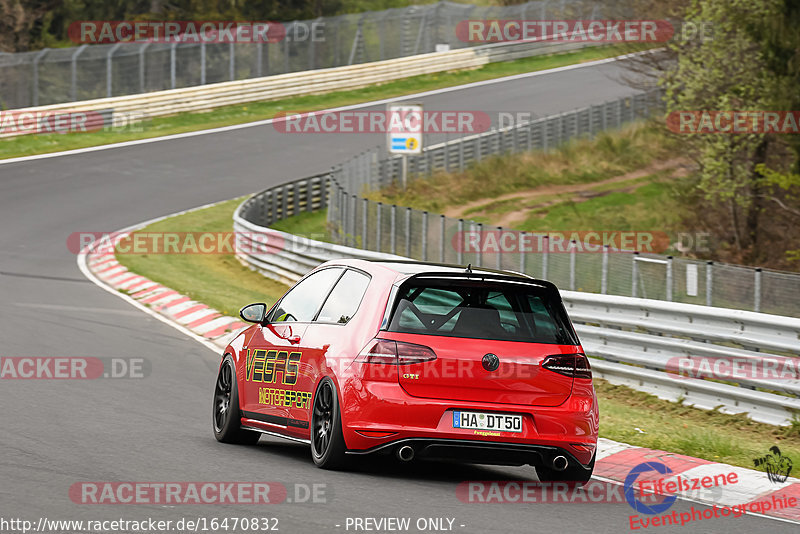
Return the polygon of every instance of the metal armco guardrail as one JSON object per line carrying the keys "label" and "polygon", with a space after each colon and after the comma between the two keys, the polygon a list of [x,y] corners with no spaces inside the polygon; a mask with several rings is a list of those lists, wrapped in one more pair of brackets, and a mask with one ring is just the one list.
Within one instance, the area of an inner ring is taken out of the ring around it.
{"label": "metal armco guardrail", "polygon": [[[566,290],[561,292],[597,376],[674,401],[679,401],[705,409],[718,409],[730,413],[745,413],[756,421],[783,425],[795,420],[800,412],[800,319],[686,303]],[[280,185],[258,193],[241,204],[234,215],[234,230],[262,236],[271,246],[259,253],[239,254],[242,261],[267,276],[290,284],[324,261],[343,257],[380,260],[409,257],[431,261],[464,262],[519,271],[553,280],[547,275],[548,257],[526,258],[526,254],[492,258],[456,256],[443,246],[452,230],[444,217],[395,206],[383,206],[387,217],[382,219],[380,204],[372,211],[356,208],[369,202],[348,191],[360,191],[362,187],[386,185],[396,174],[396,160],[379,160],[376,153],[366,153],[329,173]],[[532,147],[552,146],[581,132],[584,124],[593,124],[592,133],[637,117],[636,109],[642,109],[647,97],[642,96],[637,100],[620,101],[539,120],[537,125],[528,125],[525,135],[508,130],[490,132],[432,147],[414,163],[422,171],[462,168],[469,159],[463,157],[466,149],[478,154]],[[267,228],[274,222],[307,211],[326,209],[336,237],[359,247],[328,243]],[[704,371],[687,377],[680,374],[682,363],[696,371],[730,361],[761,371],[782,370],[779,380],[759,373],[733,373],[722,378]],[[551,254],[549,273],[563,277],[567,261],[572,266],[570,281],[575,285],[575,254]],[[465,229],[464,221],[453,221],[456,229]],[[696,377],[716,378],[715,382]]]}
{"label": "metal armco guardrail", "polygon": [[[673,401],[680,401],[704,409],[719,409],[727,413],[747,413],[753,420],[778,425],[788,424],[800,410],[800,378],[775,381],[746,378],[730,383],[721,383],[664,372],[668,362],[676,358],[729,358],[757,360],[778,365],[785,360],[795,361],[800,355],[800,319],[678,303],[672,303],[627,297],[607,296],[562,290],[562,295],[587,353],[591,358],[594,374],[615,384],[621,384]],[[234,230],[248,235],[261,234],[258,244],[271,243],[270,247],[258,253],[239,254],[239,258],[252,268],[269,277],[291,285],[313,268],[326,261],[341,258],[376,260],[402,259],[396,255],[368,251],[306,238],[263,227],[248,221],[244,216],[254,205],[252,198],[240,205],[234,216]],[[790,357],[730,347],[731,342],[762,349],[768,346],[775,347]],[[756,390],[752,388],[770,389],[786,395]],[[640,333],[644,327],[649,333]]]}
{"label": "metal armco guardrail", "polygon": [[[549,252],[548,245],[537,251],[469,250],[464,239],[458,243],[456,236],[482,236],[493,233],[513,238],[526,234],[508,228],[488,226],[474,221],[446,217],[411,208],[383,204],[361,197],[360,192],[386,187],[401,180],[401,158],[383,156],[379,148],[358,155],[333,169],[328,218],[336,242],[366,249],[402,254],[411,258],[508,269],[537,274],[566,289],[706,305],[800,317],[800,274],[655,254],[651,251],[602,250],[588,251],[576,242],[564,241],[565,247]],[[429,146],[419,156],[408,156],[408,180],[422,179],[437,171],[458,172],[488,156],[534,149],[545,151],[569,140],[598,133],[648,116],[659,103],[658,89],[651,91]],[[529,239],[541,234],[526,233]],[[660,238],[669,239],[663,232]]]}
{"label": "metal armco guardrail", "polygon": [[[300,72],[139,94],[13,110],[16,115],[40,112],[111,110],[115,113],[135,114],[144,119],[186,112],[206,111],[225,106],[366,87],[371,85],[420,75],[459,69],[472,69],[491,63],[574,50],[598,44],[589,42],[567,43],[500,43],[478,47],[431,53],[370,63]],[[0,132],[0,137],[9,137],[27,133],[27,131],[12,130]]]}
{"label": "metal armco guardrail", "polygon": [[609,14],[621,9],[620,1],[580,0],[538,0],[511,6],[480,6],[442,1],[436,3],[283,23],[286,37],[279,42],[259,43],[209,42],[199,39],[188,39],[184,42],[121,42],[105,44],[84,44],[70,48],[58,48],[0,55],[0,109],[13,109],[157,91],[371,62],[434,52],[441,46],[453,49],[467,48],[476,45],[458,38],[456,31],[459,22],[469,19],[601,19],[611,17],[602,13],[610,6]]}

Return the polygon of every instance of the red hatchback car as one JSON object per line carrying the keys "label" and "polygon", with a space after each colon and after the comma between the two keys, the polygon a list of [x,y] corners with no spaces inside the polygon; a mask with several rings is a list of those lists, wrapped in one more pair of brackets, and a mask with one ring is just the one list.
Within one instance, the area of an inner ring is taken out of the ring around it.
{"label": "red hatchback car", "polygon": [[225,349],[214,392],[213,427],[216,438],[221,442],[255,443],[262,433],[309,443],[315,464],[324,468],[339,468],[352,456],[393,452],[403,462],[419,457],[498,465],[533,465],[541,481],[589,481],[593,470],[598,434],[599,413],[589,365],[554,284],[515,273],[413,262],[376,262],[341,259],[323,264],[300,280],[268,311],[265,303],[252,304],[240,310],[242,318],[256,324],[240,333]]}

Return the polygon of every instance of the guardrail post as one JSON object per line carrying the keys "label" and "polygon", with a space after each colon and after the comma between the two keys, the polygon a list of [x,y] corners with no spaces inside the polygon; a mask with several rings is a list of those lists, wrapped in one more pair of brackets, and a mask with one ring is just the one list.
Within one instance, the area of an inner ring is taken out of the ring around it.
{"label": "guardrail post", "polygon": [[351,195],[352,203],[352,207],[350,219],[350,228],[351,242],[352,246],[356,246],[356,233],[357,221],[358,199],[357,195],[353,194]]}
{"label": "guardrail post", "polygon": [[267,201],[265,202],[264,209],[263,220],[265,221],[265,225],[271,225],[274,221],[273,217],[274,209],[274,191],[269,191]]}
{"label": "guardrail post", "polygon": [[348,61],[348,65],[353,65],[359,45],[359,41],[361,37],[362,33],[363,17],[359,21],[357,25],[357,29],[354,38],[349,57]]}
{"label": "guardrail post", "polygon": [[712,306],[713,296],[713,261],[706,261],[706,306]]}
{"label": "guardrail post", "polygon": [[368,249],[367,242],[368,202],[368,199],[362,197],[362,230],[361,234],[362,240],[362,249],[366,250]]}
{"label": "guardrail post", "polygon": [[382,237],[381,233],[382,229],[382,209],[383,205],[382,202],[378,202],[376,208],[376,245],[375,250],[382,253]]}
{"label": "guardrail post", "polygon": [[576,252],[577,248],[575,239],[570,242],[570,290],[574,291],[576,284]]}
{"label": "guardrail post", "polygon": [[761,304],[762,282],[762,268],[756,268],[754,274],[754,312],[761,312]]}
{"label": "guardrail post", "polygon": [[[316,48],[313,29],[309,29],[309,66],[310,70],[314,70],[316,67]],[[316,21],[322,20],[322,17],[317,17]]]}
{"label": "guardrail post", "polygon": [[[138,51],[139,59],[139,88],[141,93],[145,93],[146,77],[146,58],[145,53],[151,44],[152,43],[148,42],[142,45]],[[203,75],[206,73],[203,71]]]}
{"label": "guardrail post", "polygon": [[482,223],[478,223],[477,225],[478,239],[478,243],[476,259],[476,266],[482,266],[482,256],[483,230],[482,232],[483,227]]}
{"label": "guardrail post", "polygon": [[85,50],[88,45],[84,44],[79,47],[76,50],[72,55],[70,59],[71,65],[71,73],[70,94],[70,98],[73,102],[77,100],[77,60],[81,53]]}
{"label": "guardrail post", "polygon": [[[290,42],[287,38],[283,38],[281,42],[282,42],[284,54],[284,72],[286,73],[290,72],[289,57],[289,53],[290,55],[289,48]],[[286,35],[288,36],[290,32],[290,28],[293,28],[297,21],[293,21],[290,25],[286,27]]]}
{"label": "guardrail post", "polygon": [[673,301],[673,256],[667,256],[666,261],[667,261],[666,268],[666,301]]}
{"label": "guardrail post", "polygon": [[230,41],[229,46],[229,80],[234,82],[235,78],[235,43]]}
{"label": "guardrail post", "polygon": [[548,119],[540,122],[541,138],[541,149],[544,153],[548,151],[548,147],[549,139],[548,141],[549,129],[549,125],[552,119]]}
{"label": "guardrail post", "polygon": [[411,217],[412,209],[407,206],[405,216],[405,256],[410,258],[411,254]]}
{"label": "guardrail post", "polygon": [[541,278],[546,280],[548,275],[549,248],[549,236],[545,235],[539,242],[543,244],[542,257],[542,269]]}
{"label": "guardrail post", "polygon": [[440,262],[445,263],[445,251],[446,217],[442,214],[440,217]]}
{"label": "guardrail post", "polygon": [[[519,260],[519,269],[521,273],[525,273],[526,267],[526,255],[524,250],[524,246],[520,245],[519,248],[520,259]],[[526,232],[521,232],[520,235],[519,243],[525,243],[525,238]]]}
{"label": "guardrail post", "polygon": [[638,263],[639,251],[634,251],[632,254],[632,276],[631,297],[637,297],[638,289],[637,278],[638,280]]}
{"label": "guardrail post", "polygon": [[263,50],[263,44],[260,40],[256,45],[256,77],[262,77]]}
{"label": "guardrail post", "polygon": [[179,42],[172,42],[170,49],[170,85],[171,89],[176,89],[176,48]]}
{"label": "guardrail post", "polygon": [[112,86],[113,54],[122,44],[120,41],[111,47],[106,57],[106,95],[108,98],[112,97]]}
{"label": "guardrail post", "polygon": [[396,212],[397,206],[393,204],[391,207],[390,216],[390,254],[396,254]]}
{"label": "guardrail post", "polygon": [[299,183],[296,181],[292,183],[292,192],[293,196],[292,215],[295,216],[300,213],[300,188]]}
{"label": "guardrail post", "polygon": [[428,239],[428,212],[423,210],[422,217],[422,261],[427,261],[428,251],[427,253]]}
{"label": "guardrail post", "polygon": [[533,122],[529,121],[526,125],[527,140],[526,145],[526,150],[528,151],[532,150],[532,134],[533,132],[532,123]]}
{"label": "guardrail post", "polygon": [[41,59],[49,50],[49,48],[45,48],[40,51],[34,58],[32,64],[33,71],[32,90],[32,104],[34,107],[39,105],[39,63]]}
{"label": "guardrail post", "polygon": [[205,41],[200,43],[200,84],[205,86],[207,78],[206,55],[206,45]]}
{"label": "guardrail post", "polygon": [[465,241],[464,236],[464,219],[458,219],[457,230],[457,240],[458,242],[456,247],[457,259],[457,264],[463,264],[463,249]]}
{"label": "guardrail post", "polygon": [[500,239],[501,238],[503,229],[499,226],[497,227],[498,235],[498,248],[496,254],[496,269],[500,270],[502,264],[501,259],[503,251],[499,248]]}
{"label": "guardrail post", "polygon": [[601,288],[601,294],[607,294],[608,288],[608,273],[609,251],[609,245],[604,245],[602,260]]}

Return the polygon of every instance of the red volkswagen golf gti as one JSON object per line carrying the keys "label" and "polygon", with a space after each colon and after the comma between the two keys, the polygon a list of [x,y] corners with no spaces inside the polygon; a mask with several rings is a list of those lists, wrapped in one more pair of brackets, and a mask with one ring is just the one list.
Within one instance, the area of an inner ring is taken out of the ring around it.
{"label": "red volkswagen golf gti", "polygon": [[598,433],[598,408],[589,365],[554,284],[515,273],[413,262],[379,262],[344,260],[325,263],[300,280],[269,311],[263,302],[243,307],[241,317],[256,324],[240,333],[225,349],[214,391],[213,430],[219,442],[255,443],[262,433],[309,443],[314,463],[323,468],[337,468],[356,455],[394,454],[402,461],[427,458],[500,465],[533,465],[540,480],[588,482],[593,470]]}

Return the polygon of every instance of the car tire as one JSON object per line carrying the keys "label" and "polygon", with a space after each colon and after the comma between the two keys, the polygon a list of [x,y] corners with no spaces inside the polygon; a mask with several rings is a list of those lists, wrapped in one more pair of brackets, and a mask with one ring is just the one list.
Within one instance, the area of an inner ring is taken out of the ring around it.
{"label": "car tire", "polygon": [[540,481],[543,482],[564,482],[582,486],[589,482],[592,476],[595,463],[596,453],[586,468],[571,461],[566,469],[562,471],[558,471],[548,467],[542,466],[536,466],[535,470]]}
{"label": "car tire", "polygon": [[235,365],[231,356],[226,354],[221,364],[215,384],[214,399],[212,410],[212,428],[216,439],[220,442],[251,445],[257,443],[261,434],[258,432],[247,430],[241,428],[241,413],[239,407],[238,385],[236,380]]}
{"label": "car tire", "polygon": [[311,453],[314,464],[323,469],[338,469],[346,466],[346,448],[343,436],[340,409],[335,384],[331,378],[325,377],[320,381],[314,396],[311,423]]}

